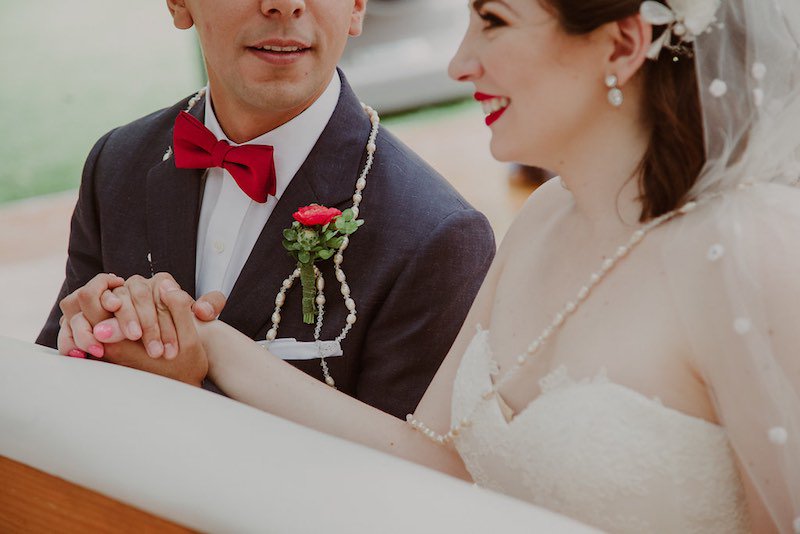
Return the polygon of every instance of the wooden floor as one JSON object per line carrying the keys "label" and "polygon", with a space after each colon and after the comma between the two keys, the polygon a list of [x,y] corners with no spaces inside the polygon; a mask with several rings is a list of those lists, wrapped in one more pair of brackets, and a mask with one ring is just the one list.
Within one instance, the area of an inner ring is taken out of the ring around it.
{"label": "wooden floor", "polygon": [[145,532],[155,532],[168,534],[187,533],[192,531],[65,481],[0,456],[0,533],[42,533],[81,534],[89,532],[138,533]]}

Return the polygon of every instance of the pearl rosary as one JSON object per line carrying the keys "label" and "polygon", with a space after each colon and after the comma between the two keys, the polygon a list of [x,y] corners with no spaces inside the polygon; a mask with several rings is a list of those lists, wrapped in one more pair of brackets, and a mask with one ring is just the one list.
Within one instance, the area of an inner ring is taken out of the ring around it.
{"label": "pearl rosary", "polygon": [[[340,285],[340,291],[348,312],[345,325],[341,333],[335,338],[334,343],[339,347],[357,321],[356,303],[352,297],[345,273],[341,267],[344,260],[343,254],[349,244],[349,237],[345,236],[341,245],[333,258],[335,276]],[[380,121],[378,113],[369,106],[362,104],[364,110],[369,116],[372,127],[366,147],[367,157],[364,167],[357,181],[351,209],[356,219],[359,214],[359,208],[367,182],[367,178],[374,161],[374,156],[377,149],[376,142]],[[316,302],[318,310],[314,336],[320,358],[320,362],[325,382],[328,386],[335,387],[335,382],[329,371],[320,339],[324,316],[326,300],[324,293],[325,281],[320,270],[315,266],[316,287],[317,291]],[[286,294],[293,286],[295,282],[301,275],[298,267],[289,277],[284,280],[275,300],[275,307],[272,317],[272,328],[266,333],[267,349],[270,343],[276,339],[281,319],[281,311],[286,300]]]}
{"label": "pearl rosary", "polygon": [[[359,214],[359,208],[367,182],[367,177],[372,167],[377,149],[376,141],[380,123],[380,117],[374,109],[362,103],[362,107],[370,118],[371,130],[366,146],[367,158],[363,169],[357,181],[351,209],[356,219]],[[348,313],[345,326],[333,342],[339,347],[357,321],[356,305],[346,280],[346,276],[341,267],[344,260],[343,254],[349,244],[349,237],[345,236],[341,245],[333,259],[335,274]],[[316,301],[318,312],[314,335],[320,357],[325,384],[335,388],[335,382],[329,371],[323,348],[323,343],[320,339],[323,321],[326,298],[324,294],[325,282],[320,270],[314,266],[317,291]],[[286,299],[286,293],[293,287],[294,283],[300,276],[299,268],[284,280],[275,300],[275,308],[271,318],[272,326],[266,336],[267,346],[276,339],[281,319],[281,311]],[[190,99],[185,111],[189,112],[207,93],[204,87]],[[164,162],[174,155],[171,145],[163,156]],[[148,252],[147,259],[152,273],[154,273],[151,253]]]}

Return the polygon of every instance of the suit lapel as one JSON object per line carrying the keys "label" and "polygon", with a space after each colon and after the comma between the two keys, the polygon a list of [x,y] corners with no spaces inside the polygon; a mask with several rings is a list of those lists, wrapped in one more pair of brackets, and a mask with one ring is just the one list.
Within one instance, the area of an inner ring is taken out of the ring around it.
{"label": "suit lapel", "polygon": [[365,157],[365,148],[370,130],[370,120],[341,72],[342,90],[335,111],[316,144],[280,199],[260,235],[231,293],[228,305],[220,318],[251,337],[257,336],[270,319],[274,305],[273,300],[282,282],[294,270],[294,264],[282,246],[282,230],[292,224],[292,215],[299,207],[314,203],[340,208],[348,207]]}
{"label": "suit lapel", "polygon": [[[147,234],[154,272],[168,271],[188,293],[193,295],[195,290],[196,245],[200,203],[203,187],[204,170],[188,169],[177,169],[172,157],[152,167],[147,176],[146,206],[147,220]],[[201,99],[189,113],[202,121],[204,113],[204,99]],[[173,129],[171,127],[164,141],[164,151],[172,144]]]}

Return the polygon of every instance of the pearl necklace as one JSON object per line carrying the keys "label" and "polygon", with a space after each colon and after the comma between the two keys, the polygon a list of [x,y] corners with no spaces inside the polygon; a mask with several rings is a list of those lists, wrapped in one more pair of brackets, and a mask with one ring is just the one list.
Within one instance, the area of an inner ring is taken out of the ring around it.
{"label": "pearl necklace", "polygon": [[[325,343],[320,340],[325,310],[326,298],[324,294],[325,281],[321,272],[315,265],[314,269],[317,291],[316,301],[318,312],[314,333],[314,338],[320,358],[320,362],[326,384],[335,388],[335,382],[329,371],[325,356],[326,352],[341,349],[341,343],[346,337],[357,320],[357,314],[356,303],[352,297],[345,273],[341,267],[344,259],[343,254],[349,244],[349,237],[345,236],[341,245],[333,259],[335,275],[337,280],[340,284],[340,291],[348,312],[343,330],[332,342]],[[363,109],[369,116],[372,127],[366,147],[367,157],[364,167],[356,183],[355,192],[352,198],[353,202],[352,211],[356,219],[359,214],[359,208],[367,182],[367,178],[374,161],[374,156],[377,149],[376,143],[380,122],[379,114],[370,107],[362,103]],[[266,335],[267,344],[265,348],[269,349],[269,344],[277,338],[278,331],[281,320],[281,311],[286,300],[286,294],[293,286],[295,282],[300,276],[300,269],[296,268],[284,281],[275,299],[275,308],[271,318],[272,326]]]}
{"label": "pearl necklace", "polygon": [[[716,193],[697,201],[690,201],[679,208],[653,219],[634,232],[626,243],[618,247],[614,255],[604,260],[599,270],[592,273],[587,283],[580,288],[574,300],[570,300],[554,316],[550,324],[530,343],[525,352],[517,357],[512,368],[482,394],[479,402],[488,401],[496,396],[503,385],[509,382],[563,325],[587,299],[592,291],[622,259],[626,257],[651,231],[678,216],[686,214],[696,209],[698,205],[722,194]],[[416,419],[413,414],[407,414],[406,419],[413,429],[418,431],[431,440],[441,445],[449,444],[466,428],[472,424],[471,418],[466,417],[452,425],[447,434],[438,434],[423,422]],[[740,184],[737,189],[744,189],[753,184]],[[477,404],[471,413],[479,408]]]}

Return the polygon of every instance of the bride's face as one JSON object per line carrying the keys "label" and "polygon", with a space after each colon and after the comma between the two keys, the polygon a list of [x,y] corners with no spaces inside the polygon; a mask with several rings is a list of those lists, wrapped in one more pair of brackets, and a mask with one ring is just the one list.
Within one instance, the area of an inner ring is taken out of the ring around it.
{"label": "bride's face", "polygon": [[476,89],[476,97],[484,106],[486,121],[492,131],[491,151],[501,161],[515,161],[557,170],[565,148],[574,136],[585,130],[592,120],[597,120],[599,106],[606,105],[603,68],[603,49],[593,34],[574,36],[565,33],[554,14],[543,8],[537,0],[474,0],[471,4],[470,24],[459,50],[450,65],[450,76],[457,80],[473,82]]}

